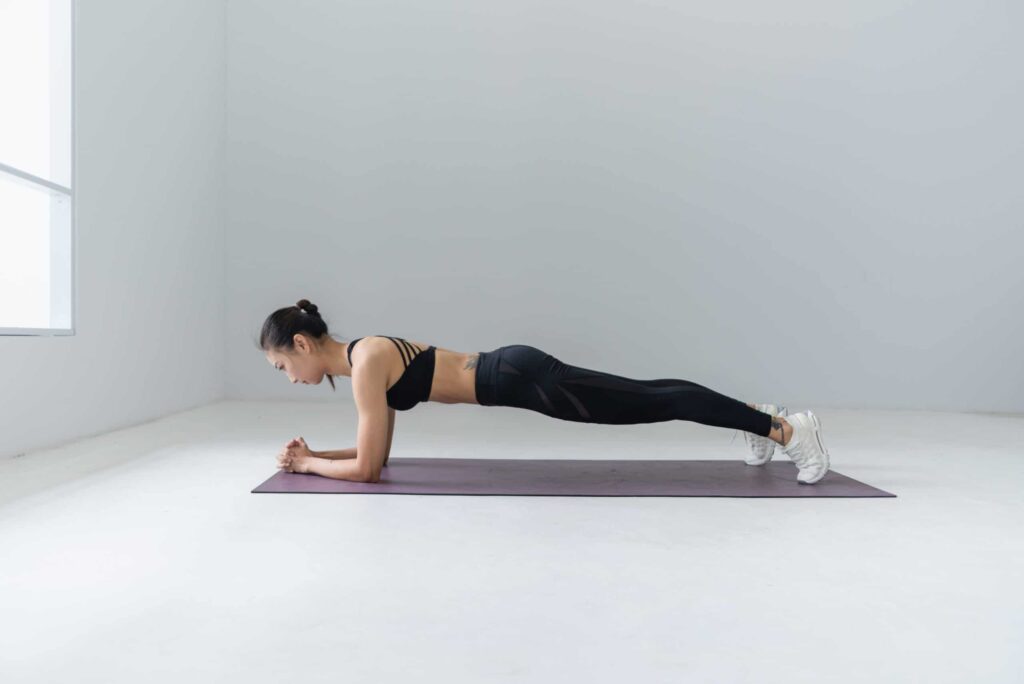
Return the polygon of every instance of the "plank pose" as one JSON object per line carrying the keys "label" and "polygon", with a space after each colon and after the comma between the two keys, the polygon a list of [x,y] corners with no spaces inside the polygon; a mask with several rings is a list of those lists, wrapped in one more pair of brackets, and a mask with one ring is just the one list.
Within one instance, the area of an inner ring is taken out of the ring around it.
{"label": "plank pose", "polygon": [[291,383],[319,384],[326,376],[334,389],[334,375],[350,376],[358,415],[356,448],[326,451],[312,451],[301,436],[289,442],[278,455],[279,469],[361,482],[378,482],[390,454],[396,410],[408,410],[422,401],[516,407],[571,421],[610,424],[633,424],[680,420],[742,430],[751,452],[744,461],[757,467],[770,461],[777,443],[798,467],[798,482],[814,485],[827,474],[831,460],[821,438],[821,420],[811,411],[789,414],[784,406],[745,403],[683,379],[635,379],[569,365],[535,347],[516,343],[486,352],[463,353],[389,336],[371,336],[342,343],[330,336],[316,305],[303,298],[296,305],[277,310],[265,320],[258,343],[270,364],[286,373]]}

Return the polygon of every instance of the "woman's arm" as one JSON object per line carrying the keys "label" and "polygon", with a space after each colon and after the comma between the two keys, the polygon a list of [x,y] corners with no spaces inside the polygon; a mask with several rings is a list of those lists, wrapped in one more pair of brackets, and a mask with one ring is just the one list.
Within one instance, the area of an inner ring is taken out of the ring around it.
{"label": "woman's arm", "polygon": [[389,415],[388,434],[385,455],[383,463],[383,466],[387,466],[388,459],[389,459],[394,429],[396,410],[389,407]]}
{"label": "woman's arm", "polygon": [[356,457],[356,447],[338,450],[312,451],[314,457],[322,458],[331,460],[352,459]]}
{"label": "woman's arm", "polygon": [[[315,457],[331,460],[352,459],[356,458],[356,447],[346,449],[317,451],[311,450],[312,455]],[[395,421],[395,409],[389,409],[389,417],[388,436],[385,459],[383,463],[386,467],[390,453]]]}
{"label": "woman's arm", "polygon": [[330,460],[313,457],[309,457],[302,460],[299,472],[310,473],[334,479],[347,480],[357,482],[369,482],[363,465],[354,460]]}

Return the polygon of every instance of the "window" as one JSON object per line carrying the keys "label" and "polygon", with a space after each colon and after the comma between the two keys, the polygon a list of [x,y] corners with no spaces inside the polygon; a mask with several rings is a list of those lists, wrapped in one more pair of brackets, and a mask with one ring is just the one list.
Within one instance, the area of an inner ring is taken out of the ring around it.
{"label": "window", "polygon": [[73,218],[73,48],[74,0],[0,0],[0,335],[48,335],[73,334],[74,231]]}

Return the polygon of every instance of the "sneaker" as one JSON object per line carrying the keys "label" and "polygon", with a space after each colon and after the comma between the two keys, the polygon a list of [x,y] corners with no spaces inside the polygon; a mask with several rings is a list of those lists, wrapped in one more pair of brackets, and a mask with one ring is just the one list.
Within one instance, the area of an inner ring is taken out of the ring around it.
{"label": "sneaker", "polygon": [[[752,453],[744,459],[748,465],[759,466],[766,464],[771,460],[777,443],[767,437],[744,431],[744,437]],[[755,404],[756,409],[774,416],[788,416],[788,409],[784,406],[779,407],[773,404]]]}
{"label": "sneaker", "polygon": [[821,435],[821,420],[810,410],[786,417],[787,422],[791,424],[793,428],[792,435],[788,444],[783,446],[783,450],[798,467],[798,482],[809,484],[814,484],[823,478],[829,470],[830,464],[830,457],[822,442]]}

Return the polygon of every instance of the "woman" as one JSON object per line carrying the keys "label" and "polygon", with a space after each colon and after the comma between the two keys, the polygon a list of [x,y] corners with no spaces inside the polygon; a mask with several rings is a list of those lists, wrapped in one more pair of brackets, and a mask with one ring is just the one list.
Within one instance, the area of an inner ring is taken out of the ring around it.
{"label": "woman", "polygon": [[343,343],[332,338],[316,306],[304,298],[295,306],[278,309],[264,321],[258,345],[271,365],[287,374],[292,383],[319,384],[326,376],[334,389],[334,375],[350,376],[359,417],[356,448],[320,452],[311,450],[300,436],[287,444],[279,455],[279,467],[288,472],[311,473],[333,478],[376,483],[389,457],[396,410],[407,410],[422,401],[525,408],[562,420],[609,424],[631,424],[681,420],[742,430],[752,453],[745,462],[760,466],[770,461],[777,443],[798,467],[798,482],[815,484],[828,472],[830,460],[822,441],[820,419],[811,411],[789,415],[785,408],[769,404],[747,404],[687,380],[675,379],[639,380],[564,364],[558,359],[529,345],[506,345],[489,352],[463,353],[387,336],[370,336]]}

